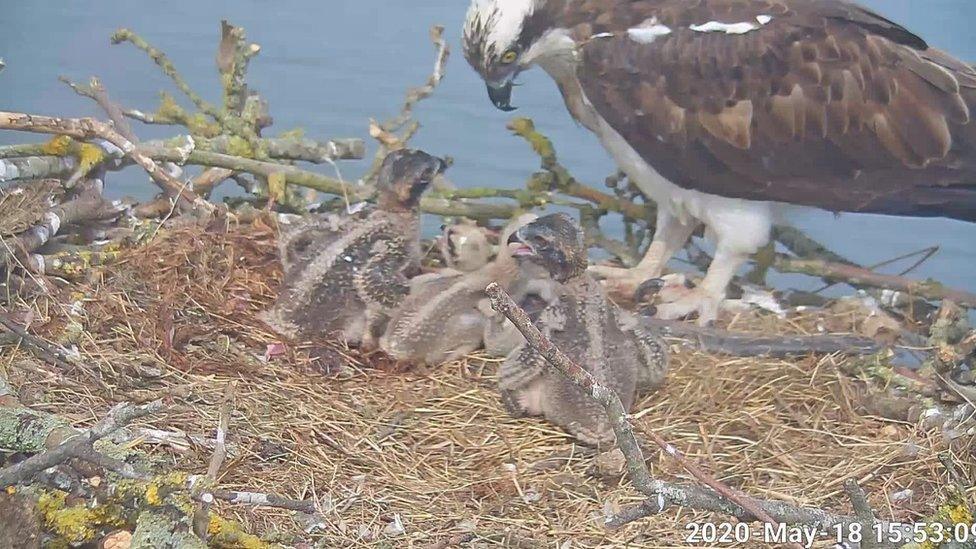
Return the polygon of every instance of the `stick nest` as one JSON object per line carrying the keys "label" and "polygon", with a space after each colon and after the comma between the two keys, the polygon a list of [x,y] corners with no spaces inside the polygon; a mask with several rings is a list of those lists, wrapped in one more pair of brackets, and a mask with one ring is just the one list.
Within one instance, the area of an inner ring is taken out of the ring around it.
{"label": "stick nest", "polygon": [[[151,427],[213,438],[224,387],[232,380],[240,380],[228,438],[232,450],[218,483],[221,488],[264,492],[320,502],[323,516],[315,520],[278,509],[226,506],[218,502],[222,514],[236,514],[250,531],[284,544],[323,540],[325,546],[425,547],[438,542],[472,540],[476,546],[547,547],[573,539],[572,547],[683,545],[687,522],[728,519],[674,509],[610,533],[602,526],[607,512],[639,499],[613,464],[539,419],[510,419],[497,398],[494,375],[499,362],[476,356],[428,370],[398,365],[378,354],[366,356],[330,339],[301,343],[282,341],[256,318],[273,300],[280,275],[272,223],[259,219],[250,225],[227,228],[186,226],[162,229],[148,244],[128,250],[123,261],[94,272],[86,283],[13,312],[31,319],[33,332],[79,350],[84,365],[65,372],[37,362],[23,349],[8,355],[5,367],[24,404],[53,412],[87,427],[118,401],[146,400],[171,393],[177,406]],[[878,512],[907,522],[936,514],[946,490],[945,474],[936,455],[946,449],[940,433],[868,415],[861,405],[867,384],[843,373],[846,359],[832,355],[795,360],[717,357],[689,350],[675,343],[672,367],[664,390],[640,398],[634,408],[636,430],[654,430],[727,483],[756,496],[851,513],[843,482],[857,477]],[[825,325],[833,331],[850,331],[860,319],[820,311],[783,320],[764,313],[745,313],[735,318],[733,330],[788,334],[811,333]],[[143,449],[169,458],[177,469],[205,473],[211,448],[143,444]],[[691,483],[684,472],[656,452],[646,452],[653,476]]]}

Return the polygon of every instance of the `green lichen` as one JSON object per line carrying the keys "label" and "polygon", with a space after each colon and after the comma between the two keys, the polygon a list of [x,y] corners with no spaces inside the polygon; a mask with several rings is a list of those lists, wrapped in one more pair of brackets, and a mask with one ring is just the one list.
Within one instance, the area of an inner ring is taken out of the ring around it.
{"label": "green lichen", "polygon": [[230,155],[253,159],[255,156],[255,150],[248,141],[238,136],[231,136],[228,140],[226,153]]}
{"label": "green lichen", "polygon": [[280,138],[287,139],[299,139],[304,138],[306,133],[304,129],[305,128],[298,127],[282,132],[279,135]]}
{"label": "green lichen", "polygon": [[34,453],[45,449],[47,440],[53,430],[61,428],[70,429],[67,423],[51,415],[20,408],[0,407],[0,441],[3,441],[3,447],[9,450],[20,452]]}

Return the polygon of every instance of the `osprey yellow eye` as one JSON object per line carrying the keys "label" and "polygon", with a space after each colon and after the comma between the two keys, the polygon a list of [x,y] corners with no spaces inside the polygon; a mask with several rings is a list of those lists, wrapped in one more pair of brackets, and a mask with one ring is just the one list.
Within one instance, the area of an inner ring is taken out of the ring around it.
{"label": "osprey yellow eye", "polygon": [[507,50],[502,56],[500,60],[502,64],[511,64],[517,59],[518,55],[514,50]]}

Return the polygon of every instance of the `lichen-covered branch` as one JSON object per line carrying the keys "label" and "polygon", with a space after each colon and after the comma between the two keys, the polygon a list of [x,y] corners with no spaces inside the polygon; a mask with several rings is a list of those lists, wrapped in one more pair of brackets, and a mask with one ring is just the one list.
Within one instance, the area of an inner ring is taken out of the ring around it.
{"label": "lichen-covered branch", "polygon": [[45,156],[27,156],[19,158],[0,159],[0,182],[36,179],[59,178],[70,175],[76,169],[77,161],[71,157]]}
{"label": "lichen-covered branch", "polygon": [[155,401],[149,404],[137,406],[125,403],[116,406],[109,412],[107,416],[90,429],[82,433],[71,436],[56,446],[4,469],[0,470],[0,489],[21,482],[28,481],[34,474],[61,463],[70,458],[82,448],[91,446],[97,441],[107,436],[135,420],[159,412],[163,407],[162,401]]}
{"label": "lichen-covered branch", "polygon": [[4,129],[69,136],[79,140],[95,138],[105,139],[121,150],[127,156],[149,173],[153,180],[170,196],[191,208],[206,212],[213,213],[216,209],[212,204],[200,198],[163,170],[155,161],[136,150],[136,146],[108,125],[100,121],[88,118],[75,119],[69,118],[60,118],[0,111],[0,129]]}
{"label": "lichen-covered branch", "polygon": [[536,176],[526,185],[530,189],[541,187],[591,202],[599,209],[617,212],[629,218],[637,220],[653,220],[655,209],[653,205],[639,204],[630,200],[624,200],[578,182],[558,160],[554,147],[548,137],[537,131],[532,120],[527,118],[514,118],[507,126],[516,135],[525,139],[540,158],[544,172],[552,177]]}

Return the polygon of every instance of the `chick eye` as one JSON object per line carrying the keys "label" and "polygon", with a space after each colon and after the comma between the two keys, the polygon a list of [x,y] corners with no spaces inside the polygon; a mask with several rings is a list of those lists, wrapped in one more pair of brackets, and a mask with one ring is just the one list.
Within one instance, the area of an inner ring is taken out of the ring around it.
{"label": "chick eye", "polygon": [[518,55],[516,51],[512,50],[507,50],[501,57],[500,61],[504,64],[511,64],[517,59]]}

